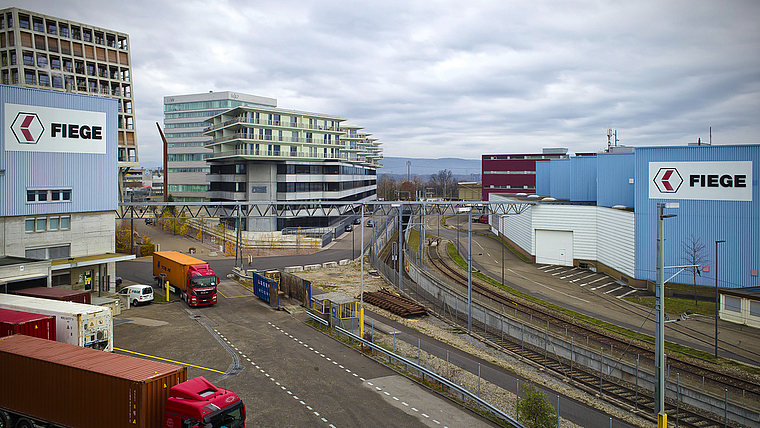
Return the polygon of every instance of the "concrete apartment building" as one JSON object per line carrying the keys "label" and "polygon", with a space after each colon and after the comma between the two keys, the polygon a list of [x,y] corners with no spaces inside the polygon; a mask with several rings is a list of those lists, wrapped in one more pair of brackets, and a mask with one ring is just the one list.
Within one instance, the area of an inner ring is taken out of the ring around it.
{"label": "concrete apartment building", "polygon": [[165,96],[164,101],[164,133],[167,140],[167,161],[169,192],[177,202],[200,202],[209,200],[207,193],[209,186],[207,176],[210,172],[209,164],[204,159],[213,152],[204,145],[212,138],[202,133],[209,124],[204,121],[232,108],[244,105],[253,105],[265,107],[276,107],[278,101],[274,99],[227,91],[196,94]]}
{"label": "concrete apartment building", "polygon": [[107,97],[117,99],[117,137],[118,151],[117,155],[119,171],[139,166],[136,123],[132,85],[132,76],[129,38],[127,34],[73,21],[16,8],[0,9],[0,83],[10,85]]}
{"label": "concrete apartment building", "polygon": [[[205,146],[213,151],[206,158],[210,166],[208,197],[211,201],[346,202],[368,201],[376,198],[378,160],[382,158],[378,141],[360,127],[343,125],[344,119],[331,115],[252,105],[234,107],[207,120],[209,127],[205,133],[211,138]],[[334,218],[305,215],[290,218],[273,216],[248,219],[240,229],[251,232],[267,232],[278,231],[288,227],[326,227],[334,222]]]}

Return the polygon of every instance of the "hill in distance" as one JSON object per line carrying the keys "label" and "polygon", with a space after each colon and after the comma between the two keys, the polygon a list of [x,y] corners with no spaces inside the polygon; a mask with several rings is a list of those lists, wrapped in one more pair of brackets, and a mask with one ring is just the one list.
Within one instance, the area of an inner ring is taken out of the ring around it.
{"label": "hill in distance", "polygon": [[444,169],[450,170],[455,178],[461,181],[479,181],[481,172],[481,159],[443,158],[434,159],[428,158],[386,157],[379,162],[384,166],[378,170],[378,176],[386,174],[394,178],[399,178],[406,179],[407,175],[407,161],[410,161],[409,170],[411,177],[417,176],[424,180]]}

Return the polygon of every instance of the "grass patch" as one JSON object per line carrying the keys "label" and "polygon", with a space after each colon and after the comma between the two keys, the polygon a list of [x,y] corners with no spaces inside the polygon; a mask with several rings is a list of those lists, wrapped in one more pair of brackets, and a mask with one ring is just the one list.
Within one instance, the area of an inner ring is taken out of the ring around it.
{"label": "grass patch", "polygon": [[[715,304],[710,302],[698,301],[696,305],[693,299],[689,299],[669,297],[665,297],[665,311],[669,313],[675,313],[680,314],[684,313],[691,314],[700,314],[715,317]],[[656,296],[643,296],[641,297],[626,297],[624,299],[634,303],[637,303],[651,308],[655,306]]]}

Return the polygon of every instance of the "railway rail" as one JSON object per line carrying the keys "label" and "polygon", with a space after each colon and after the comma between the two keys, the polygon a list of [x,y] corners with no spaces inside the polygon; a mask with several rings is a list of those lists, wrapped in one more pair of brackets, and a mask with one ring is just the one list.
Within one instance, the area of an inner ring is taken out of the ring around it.
{"label": "railway rail", "polygon": [[[493,344],[501,343],[503,348],[515,355],[542,366],[560,376],[567,377],[587,391],[609,396],[623,406],[640,409],[643,415],[652,415],[654,407],[653,392],[622,382],[618,379],[607,379],[592,370],[583,370],[567,361],[561,361],[543,350],[530,349],[523,344],[505,341],[502,333],[501,337],[481,324],[481,330],[486,339]],[[538,319],[575,333],[591,337],[597,342],[616,348],[622,352],[620,357],[654,359],[654,354],[651,348],[619,339],[561,314],[554,313],[547,308],[523,300],[491,285],[473,278],[473,296],[479,295],[493,303],[500,304],[505,307],[516,308],[533,320]],[[760,386],[756,382],[719,371],[675,357],[669,357],[668,362],[672,367],[681,372],[703,377],[719,384],[738,388],[760,394]],[[668,399],[665,406],[670,419],[688,427],[713,427],[726,426],[722,417],[688,408],[675,400]],[[437,253],[440,247],[430,247],[430,263],[444,275],[465,287],[467,283],[467,275],[458,267],[453,267]],[[467,327],[467,318],[457,313],[456,323]],[[733,426],[729,420],[728,426]]]}

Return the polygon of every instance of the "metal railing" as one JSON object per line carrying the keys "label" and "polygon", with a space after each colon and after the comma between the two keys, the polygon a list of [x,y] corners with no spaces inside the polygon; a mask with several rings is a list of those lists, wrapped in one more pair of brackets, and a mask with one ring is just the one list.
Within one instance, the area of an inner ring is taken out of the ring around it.
{"label": "metal railing", "polygon": [[[332,330],[368,347],[375,351],[383,354],[387,356],[389,360],[393,359],[423,374],[423,378],[426,377],[434,380],[444,386],[452,390],[456,391],[464,397],[474,402],[494,415],[499,418],[507,421],[513,426],[519,428],[525,428],[525,426],[501,410],[481,398],[476,394],[442,376],[418,363],[395,353],[362,338],[347,330],[337,326],[331,326]],[[323,319],[315,315],[310,310],[306,313],[314,320],[324,325],[329,327],[329,323]]]}

